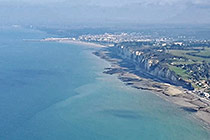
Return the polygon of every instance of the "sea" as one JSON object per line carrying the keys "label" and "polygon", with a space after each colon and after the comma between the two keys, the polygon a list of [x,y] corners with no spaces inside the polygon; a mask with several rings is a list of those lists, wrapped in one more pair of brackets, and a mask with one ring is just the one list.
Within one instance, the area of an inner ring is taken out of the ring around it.
{"label": "sea", "polygon": [[36,41],[45,38],[54,36],[34,29],[28,29],[20,27],[0,27],[0,140],[210,140],[210,131],[204,127],[198,120],[194,119],[192,114],[171,103],[164,100],[153,93],[148,91],[138,90],[127,86],[114,75],[103,74],[104,69],[111,65],[91,53],[100,49],[89,46],[51,42],[42,42]]}

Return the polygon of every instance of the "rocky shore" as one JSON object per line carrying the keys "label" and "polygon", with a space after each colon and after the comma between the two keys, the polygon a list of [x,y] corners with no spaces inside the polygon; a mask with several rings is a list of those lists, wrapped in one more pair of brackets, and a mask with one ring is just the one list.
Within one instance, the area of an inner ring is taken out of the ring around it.
{"label": "rocky shore", "polygon": [[93,54],[111,63],[111,67],[107,68],[104,69],[104,73],[112,75],[116,75],[119,79],[127,85],[137,89],[151,91],[160,97],[179,106],[180,108],[181,109],[186,111],[191,114],[191,115],[202,123],[205,128],[210,129],[210,102],[204,98],[202,98],[191,92],[187,89],[180,86],[175,86],[168,83],[168,81],[164,81],[164,80],[154,76],[149,73],[144,69],[140,69],[136,70],[136,66],[134,65],[126,59],[117,56],[105,46],[99,44],[86,42],[70,40],[69,39],[65,40],[60,39],[46,39],[40,41],[52,41],[71,44],[76,44],[94,47],[98,47],[102,49],[95,52],[93,52]]}
{"label": "rocky shore", "polygon": [[111,67],[109,68],[105,68],[104,73],[112,75],[115,75],[122,81],[127,85],[137,89],[146,90],[151,91],[155,93],[159,96],[170,102],[172,102],[176,104],[180,107],[180,109],[184,110],[188,112],[194,117],[203,123],[205,127],[210,128],[210,102],[207,100],[196,95],[191,93],[189,90],[184,88],[180,86],[176,86],[169,84],[161,79],[159,79],[153,76],[148,73],[143,69],[139,70],[136,70],[135,66],[127,60],[120,57],[118,57],[112,53],[113,52],[108,49],[102,49],[94,53],[95,55],[111,63]]}

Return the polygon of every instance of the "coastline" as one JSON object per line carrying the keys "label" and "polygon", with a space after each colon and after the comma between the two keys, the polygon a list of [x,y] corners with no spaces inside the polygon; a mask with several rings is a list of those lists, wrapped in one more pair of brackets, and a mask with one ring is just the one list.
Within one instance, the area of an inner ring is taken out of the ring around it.
{"label": "coastline", "polygon": [[82,45],[94,47],[103,48],[107,46],[105,46],[100,44],[88,42],[81,41],[69,39],[70,38],[48,38],[40,40],[42,42],[58,42],[70,44]]}
{"label": "coastline", "polygon": [[116,75],[119,79],[127,85],[137,89],[150,91],[160,97],[169,102],[176,104],[180,109],[185,111],[189,113],[192,117],[201,122],[201,123],[205,128],[210,129],[210,102],[194,94],[189,94],[188,90],[183,88],[159,81],[159,80],[154,78],[147,75],[145,75],[144,70],[142,70],[143,75],[142,77],[136,74],[135,71],[131,70],[127,67],[125,67],[125,64],[121,65],[121,64],[123,60],[119,58],[114,58],[105,50],[100,50],[100,51],[93,53],[96,55],[102,59],[103,59],[111,63],[111,67],[105,69],[104,73],[112,75]]}
{"label": "coastline", "polygon": [[100,44],[85,42],[79,41],[67,40],[69,41],[61,41],[59,42],[66,43],[75,44],[88,46],[95,47],[103,48],[107,46],[105,46]]}
{"label": "coastline", "polygon": [[[186,111],[194,118],[201,122],[201,123],[205,128],[210,129],[210,105],[209,101],[206,101],[199,97],[193,94],[187,94],[187,89],[184,89],[181,87],[174,86],[166,83],[161,82],[146,75],[141,76],[137,75],[134,71],[130,71],[129,68],[122,66],[120,63],[122,60],[118,58],[112,58],[107,51],[103,49],[93,53],[95,55],[102,59],[107,60],[110,64],[110,68],[105,68],[104,73],[112,75],[116,75],[121,81],[127,85],[137,89],[150,91],[160,97],[167,101],[175,104],[179,106],[179,108]],[[103,48],[107,48],[106,46],[94,43],[84,42],[82,41],[70,40],[55,39],[51,40],[49,39],[45,40],[46,39],[40,41],[50,41],[63,43],[72,44],[83,45],[93,47]]]}

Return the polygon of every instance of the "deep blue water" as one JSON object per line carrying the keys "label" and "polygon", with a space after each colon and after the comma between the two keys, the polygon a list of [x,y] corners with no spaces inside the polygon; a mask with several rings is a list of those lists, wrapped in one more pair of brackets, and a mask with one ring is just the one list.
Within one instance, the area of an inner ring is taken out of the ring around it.
{"label": "deep blue water", "polygon": [[183,140],[206,140],[210,139],[210,135],[209,130],[204,129],[197,120],[192,119],[191,114],[182,110],[174,105],[163,100],[152,93],[131,88],[125,85],[114,76],[106,75],[102,73],[104,68],[108,66],[108,63],[91,54],[94,49],[89,47],[76,45],[47,42],[27,42],[22,39],[39,39],[50,36],[42,32],[19,28],[0,28],[0,140],[141,140]]}

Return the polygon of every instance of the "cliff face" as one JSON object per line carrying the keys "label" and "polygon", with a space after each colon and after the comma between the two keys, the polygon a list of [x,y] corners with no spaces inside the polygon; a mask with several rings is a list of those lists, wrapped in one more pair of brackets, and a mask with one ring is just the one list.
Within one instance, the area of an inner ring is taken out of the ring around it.
{"label": "cliff face", "polygon": [[144,70],[149,74],[166,82],[189,89],[193,89],[192,85],[189,83],[185,81],[177,75],[176,74],[176,73],[172,71],[166,66],[165,66],[159,62],[160,61],[151,55],[145,54],[143,53],[145,52],[137,51],[133,51],[132,49],[125,47],[121,46],[117,46],[116,49],[116,51],[117,55],[124,59],[128,60],[133,63],[136,67],[137,72],[138,71],[143,69]]}

